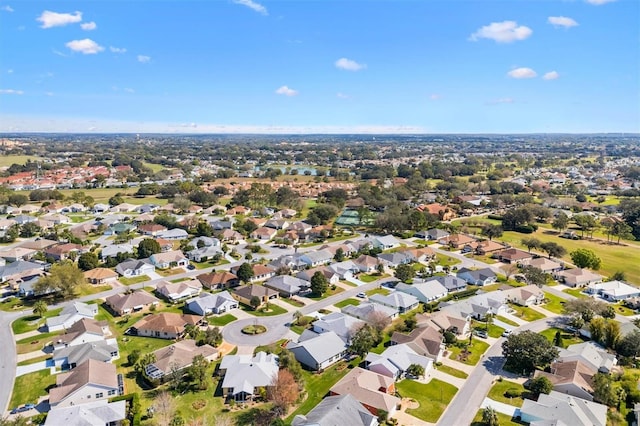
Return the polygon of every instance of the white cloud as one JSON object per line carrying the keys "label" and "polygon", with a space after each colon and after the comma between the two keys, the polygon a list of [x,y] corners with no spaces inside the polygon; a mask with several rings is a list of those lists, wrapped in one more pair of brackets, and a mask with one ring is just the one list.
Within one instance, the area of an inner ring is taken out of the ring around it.
{"label": "white cloud", "polygon": [[617,1],[615,0],[584,0],[588,3],[594,5],[601,5],[612,2]]}
{"label": "white cloud", "polygon": [[66,54],[57,50],[53,49],[52,52],[57,55],[63,57],[67,57],[70,56]]}
{"label": "white cloud", "polygon": [[72,14],[68,13],[58,13],[50,11],[44,11],[36,20],[42,23],[41,28],[50,28],[60,26],[65,26],[69,24],[81,22],[82,18],[82,12],[77,11]]}
{"label": "white cloud", "polygon": [[482,27],[470,36],[469,40],[476,41],[479,39],[484,38],[493,40],[499,43],[508,43],[519,40],[523,40],[531,36],[533,32],[530,28],[522,25],[519,27],[516,21],[504,21],[502,22],[495,22]]}
{"label": "white cloud", "polygon": [[522,79],[533,78],[537,76],[537,74],[533,69],[525,67],[520,67],[522,68],[517,68],[510,71],[507,74],[509,77],[517,79]]}
{"label": "white cloud", "polygon": [[142,55],[138,55],[137,58],[138,62],[145,63],[147,63],[151,61],[151,57],[150,56]]}
{"label": "white cloud", "polygon": [[437,94],[433,93],[435,94],[431,94],[429,98],[432,100],[437,100],[441,99],[441,95]]}
{"label": "white cloud", "polygon": [[245,6],[263,15],[268,15],[268,12],[266,8],[262,5],[258,3],[251,0],[233,0],[233,3]]}
{"label": "white cloud", "polygon": [[340,58],[335,62],[335,66],[340,69],[351,71],[358,71],[367,67],[366,64],[360,64],[353,60],[345,58]]}
{"label": "white cloud", "polygon": [[116,53],[124,53],[128,50],[125,48],[120,48],[112,46],[110,46],[109,49],[111,52]]}
{"label": "white cloud", "polygon": [[70,49],[76,52],[79,52],[83,54],[96,54],[104,50],[104,47],[100,46],[96,42],[92,40],[87,38],[88,39],[77,40],[73,40],[65,44]]}
{"label": "white cloud", "polygon": [[11,94],[18,95],[22,95],[25,93],[21,90],[7,89],[0,89],[0,94]]}
{"label": "white cloud", "polygon": [[516,101],[512,98],[508,97],[504,98],[500,98],[493,100],[492,100],[487,103],[491,105],[504,104],[510,104],[515,102]]}
{"label": "white cloud", "polygon": [[97,27],[97,25],[94,21],[80,24],[81,28],[82,29],[86,31],[91,31],[96,29]]}
{"label": "white cloud", "polygon": [[559,73],[555,71],[552,71],[545,73],[542,78],[545,80],[554,80],[559,78]]}
{"label": "white cloud", "polygon": [[548,18],[548,22],[556,27],[563,27],[568,28],[580,25],[573,19],[568,17],[560,16],[551,16],[549,17]]}
{"label": "white cloud", "polygon": [[124,88],[124,90],[123,88],[124,92],[130,93],[134,93],[135,92],[134,89],[130,88]]}
{"label": "white cloud", "polygon": [[350,96],[341,92],[339,92],[336,94],[337,98],[344,99],[349,99],[350,97]]}
{"label": "white cloud", "polygon": [[280,87],[275,91],[276,94],[288,96],[295,96],[299,94],[299,92],[295,90],[288,87],[288,86],[285,85]]}
{"label": "white cloud", "polygon": [[14,12],[14,10],[11,6],[7,5],[1,7],[1,10],[8,12]]}

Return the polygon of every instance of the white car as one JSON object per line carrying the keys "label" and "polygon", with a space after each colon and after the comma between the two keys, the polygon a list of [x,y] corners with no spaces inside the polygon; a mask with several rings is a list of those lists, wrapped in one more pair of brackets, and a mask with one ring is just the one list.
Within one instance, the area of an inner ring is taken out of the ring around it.
{"label": "white car", "polygon": [[359,298],[366,298],[366,294],[363,292],[361,292],[356,295]]}
{"label": "white car", "polygon": [[502,337],[508,337],[512,332],[513,331],[508,329],[506,330],[502,333]]}

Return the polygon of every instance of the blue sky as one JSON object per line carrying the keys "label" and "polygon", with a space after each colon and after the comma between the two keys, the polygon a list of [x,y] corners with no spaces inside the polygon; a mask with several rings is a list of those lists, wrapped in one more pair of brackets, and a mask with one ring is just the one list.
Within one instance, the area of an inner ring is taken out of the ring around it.
{"label": "blue sky", "polygon": [[50,1],[0,0],[0,131],[139,132],[196,133],[240,132],[245,133],[435,133],[640,132],[640,2],[633,0],[464,0],[256,1],[252,0],[172,1]]}

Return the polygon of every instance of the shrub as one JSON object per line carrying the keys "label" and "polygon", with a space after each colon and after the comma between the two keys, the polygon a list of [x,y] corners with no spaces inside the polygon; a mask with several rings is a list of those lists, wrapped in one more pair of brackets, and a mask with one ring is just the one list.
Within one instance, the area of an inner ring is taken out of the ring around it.
{"label": "shrub", "polygon": [[510,388],[505,392],[504,396],[510,398],[517,398],[521,396],[521,391],[518,389],[514,388]]}

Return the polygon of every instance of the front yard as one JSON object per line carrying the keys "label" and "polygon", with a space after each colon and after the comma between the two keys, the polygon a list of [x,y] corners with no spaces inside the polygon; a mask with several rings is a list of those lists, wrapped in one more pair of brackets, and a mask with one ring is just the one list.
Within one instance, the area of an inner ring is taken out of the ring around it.
{"label": "front yard", "polygon": [[35,315],[31,315],[17,319],[12,324],[12,329],[14,334],[20,334],[36,330],[41,326],[45,324],[46,318],[50,318],[58,315],[62,311],[62,307],[57,309],[50,310],[45,313],[44,318],[40,318],[39,316]]}
{"label": "front yard", "polygon": [[[506,380],[498,381],[493,385],[488,394],[488,397],[493,400],[518,407],[521,407],[524,401],[523,395],[526,391],[522,384],[517,383]],[[510,391],[520,396],[511,397],[507,396],[507,391]]]}
{"label": "front yard", "polygon": [[526,307],[520,306],[513,304],[509,306],[516,311],[513,315],[525,321],[530,322],[538,320],[545,318],[545,315],[540,312],[535,310],[530,307]]}
{"label": "front yard", "polygon": [[47,395],[49,386],[50,387],[56,384],[56,376],[50,374],[49,369],[39,371],[16,377],[13,391],[11,401],[9,405],[9,409],[28,403],[36,404],[39,397]]}
{"label": "front yard", "polygon": [[[489,344],[474,337],[470,346],[465,347],[461,344],[467,343],[469,341],[459,341],[459,345],[447,347],[447,349],[451,354],[449,358],[463,363],[469,365],[476,365],[479,361],[484,353],[489,348]],[[463,352],[466,348],[467,352]]]}
{"label": "front yard", "polygon": [[131,285],[141,283],[147,281],[151,280],[150,279],[147,275],[142,275],[140,276],[132,277],[128,278],[124,277],[120,277],[119,280],[123,285]]}
{"label": "front yard", "polygon": [[546,302],[542,307],[547,310],[558,314],[562,314],[564,309],[564,304],[565,300],[560,297],[550,293],[546,292],[544,293]]}
{"label": "front yard", "polygon": [[349,305],[354,305],[356,306],[360,304],[360,301],[356,299],[352,298],[349,298],[342,301],[336,303],[333,305],[337,308],[342,308]]}
{"label": "front yard", "polygon": [[427,384],[420,383],[412,380],[406,379],[397,383],[396,387],[399,394],[404,398],[410,398],[416,401],[420,405],[416,408],[409,408],[405,411],[409,414],[427,422],[436,423],[458,390],[455,386],[434,378]]}
{"label": "front yard", "polygon": [[543,332],[538,333],[548,339],[552,343],[554,342],[557,331],[561,333],[562,341],[562,347],[566,348],[570,345],[579,343],[583,343],[585,340],[561,329],[553,327],[542,331]]}
{"label": "front yard", "polygon": [[234,315],[230,314],[223,314],[225,315],[213,316],[207,317],[207,321],[210,325],[214,326],[218,326],[220,327],[228,324],[238,319]]}

